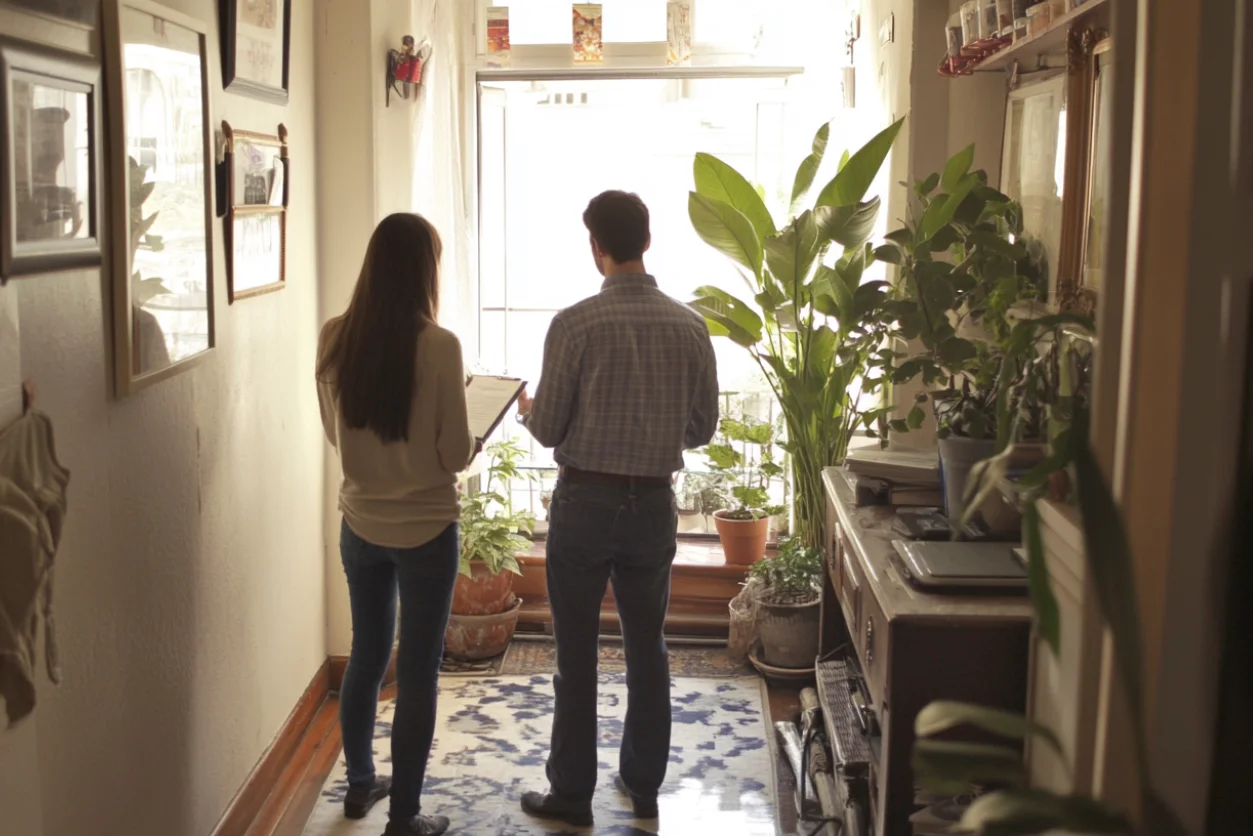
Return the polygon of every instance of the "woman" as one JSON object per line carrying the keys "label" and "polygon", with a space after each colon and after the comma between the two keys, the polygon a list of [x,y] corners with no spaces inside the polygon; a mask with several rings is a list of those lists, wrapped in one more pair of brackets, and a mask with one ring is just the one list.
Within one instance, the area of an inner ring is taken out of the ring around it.
{"label": "woman", "polygon": [[[343,515],[340,549],[349,589],[353,630],[351,653],[340,695],[340,717],[349,784],[344,814],[363,819],[378,800],[390,795],[390,820],[384,836],[437,836],[449,827],[446,817],[421,815],[420,797],[435,727],[438,674],[459,560],[457,473],[466,468],[478,450],[468,425],[462,355],[457,337],[436,324],[441,239],[427,220],[415,214],[393,214],[374,231],[348,311],[325,325],[319,340],[317,378],[322,417],[328,439],[338,452],[343,474],[339,505]],[[391,740],[393,778],[376,776],[373,743],[378,696],[392,654],[398,592],[401,618],[396,670],[398,694]]]}

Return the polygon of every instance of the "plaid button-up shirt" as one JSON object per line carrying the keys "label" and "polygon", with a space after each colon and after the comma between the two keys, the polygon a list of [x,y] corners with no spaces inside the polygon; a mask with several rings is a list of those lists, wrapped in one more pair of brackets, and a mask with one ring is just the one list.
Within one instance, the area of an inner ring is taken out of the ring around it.
{"label": "plaid button-up shirt", "polygon": [[718,386],[715,354],[707,328],[700,314],[662,293],[650,275],[618,275],[605,280],[600,293],[557,314],[546,338],[542,373],[531,412],[524,423],[538,442],[555,450],[556,463],[586,471],[630,476],[667,477],[684,468],[682,452],[710,443],[718,423]]}

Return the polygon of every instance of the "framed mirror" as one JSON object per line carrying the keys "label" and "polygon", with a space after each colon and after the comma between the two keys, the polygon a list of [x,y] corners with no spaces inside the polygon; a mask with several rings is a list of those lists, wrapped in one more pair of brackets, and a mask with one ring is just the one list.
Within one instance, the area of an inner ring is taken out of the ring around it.
{"label": "framed mirror", "polygon": [[1000,190],[1022,206],[1024,236],[1038,244],[1044,259],[1051,299],[1055,292],[1063,260],[1063,204],[1065,192],[1067,92],[1065,74],[1058,73],[1027,81],[1009,93],[1005,119]]}
{"label": "framed mirror", "polygon": [[115,381],[119,397],[179,373],[205,358],[214,346],[213,243],[213,150],[209,116],[207,37],[204,23],[147,0],[107,0],[105,7],[105,54],[109,113],[119,116],[109,123],[115,352]]}

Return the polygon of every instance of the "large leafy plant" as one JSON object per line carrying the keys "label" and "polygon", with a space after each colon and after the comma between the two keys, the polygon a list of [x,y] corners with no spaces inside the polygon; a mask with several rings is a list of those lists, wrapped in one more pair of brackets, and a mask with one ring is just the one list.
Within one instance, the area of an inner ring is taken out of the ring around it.
{"label": "large leafy plant", "polygon": [[516,554],[531,547],[528,537],[534,532],[535,518],[531,513],[514,511],[509,489],[513,482],[524,478],[518,466],[526,453],[513,441],[504,441],[487,446],[488,465],[485,473],[481,475],[482,489],[465,492],[462,497],[460,518],[461,546],[460,573],[468,577],[472,576],[471,563],[476,560],[481,561],[494,575],[503,571],[521,574]]}
{"label": "large leafy plant", "polygon": [[826,155],[830,129],[826,124],[816,134],[810,155],[801,163],[794,179],[788,223],[779,227],[758,190],[734,168],[710,154],[697,154],[694,165],[695,188],[689,196],[689,216],[699,237],[737,263],[749,293],[742,298],[717,287],[700,287],[692,306],[704,316],[713,335],[728,338],[745,349],[756,362],[779,403],[786,427],[785,447],[793,467],[795,534],[805,545],[818,546],[824,513],[822,469],[844,460],[850,436],[872,410],[861,397],[879,392],[883,379],[867,376],[868,362],[882,348],[892,325],[880,315],[888,293],[886,282],[862,282],[865,270],[875,257],[868,243],[880,210],[879,198],[865,199],[901,128],[902,119],[880,133],[855,153],[842,156],[837,173],[819,193],[811,208],[802,209]]}
{"label": "large leafy plant", "polygon": [[[1125,814],[1089,797],[1029,788],[1027,771],[1016,745],[1030,738],[1055,750],[1065,760],[1065,752],[1053,731],[1016,714],[964,703],[940,702],[929,704],[915,719],[916,742],[913,757],[916,776],[925,788],[937,794],[963,795],[971,785],[999,787],[975,799],[963,816],[961,826],[984,836],[1028,836],[1056,831],[1091,834],[1146,834],[1150,836],[1183,836],[1183,826],[1154,788],[1148,764],[1144,666],[1133,564],[1123,518],[1089,443],[1087,402],[1077,397],[1066,406],[1074,409],[1048,460],[1035,469],[1038,474],[1055,471],[1059,465],[1073,470],[1075,494],[1082,521],[1085,557],[1102,615],[1112,636],[1118,677],[1127,701],[1134,739],[1136,768],[1142,792],[1138,831]],[[1038,632],[1056,656],[1060,648],[1059,616],[1044,564],[1039,519],[1033,503],[1027,505],[1024,517],[1032,598]],[[971,727],[1007,741],[1010,745],[961,743],[936,738],[957,727]]]}
{"label": "large leafy plant", "polygon": [[1012,328],[1012,312],[1025,302],[1039,300],[1045,290],[1038,260],[1024,241],[1020,208],[1014,201],[988,185],[985,171],[970,171],[974,156],[973,144],[952,157],[943,170],[915,183],[910,218],[875,251],[876,257],[899,266],[899,279],[890,309],[899,324],[901,338],[917,342],[921,349],[912,355],[897,352],[885,358],[893,384],[903,384],[918,379],[928,387],[906,418],[895,421],[891,427],[899,432],[920,427],[925,417],[922,404],[931,401],[940,437],[995,438],[1006,391],[1002,367]]}
{"label": "large leafy plant", "polygon": [[[730,491],[736,505],[728,514],[728,518],[736,520],[754,520],[775,516],[783,512],[783,507],[770,504],[769,486],[772,481],[782,476],[785,468],[774,457],[775,429],[771,423],[753,419],[746,415],[738,419],[724,417],[720,422],[718,439],[703,450],[715,474],[721,474],[732,486]],[[749,448],[756,448],[757,454],[755,462],[749,454]]]}

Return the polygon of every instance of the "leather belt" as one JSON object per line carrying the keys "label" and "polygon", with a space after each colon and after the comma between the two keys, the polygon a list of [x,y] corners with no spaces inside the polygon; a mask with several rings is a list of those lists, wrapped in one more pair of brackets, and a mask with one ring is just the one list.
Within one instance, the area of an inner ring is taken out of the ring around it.
{"label": "leather belt", "polygon": [[572,483],[587,482],[595,482],[627,486],[642,486],[669,487],[673,486],[673,477],[641,476],[633,476],[621,474],[613,474],[582,470],[567,466],[560,466],[559,471],[559,477]]}

